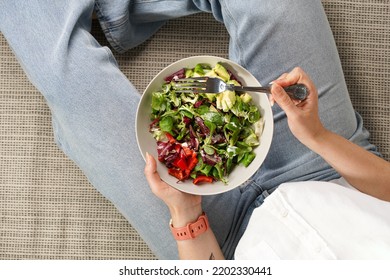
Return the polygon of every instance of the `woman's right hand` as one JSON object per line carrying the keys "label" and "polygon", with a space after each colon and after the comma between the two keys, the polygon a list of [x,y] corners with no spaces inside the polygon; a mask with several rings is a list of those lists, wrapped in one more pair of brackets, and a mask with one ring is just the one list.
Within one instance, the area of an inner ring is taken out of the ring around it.
{"label": "woman's right hand", "polygon": [[[306,73],[301,68],[297,67],[290,72],[282,75],[278,79],[274,81],[271,90],[272,95],[271,97],[271,101],[275,101],[286,113],[290,130],[297,139],[305,145],[309,147],[312,142],[324,132],[326,131],[320,120],[318,112],[318,93],[314,84]],[[304,101],[298,102],[291,99],[284,90],[283,88],[297,83],[303,83],[308,89],[308,96]]]}
{"label": "woman's right hand", "polygon": [[[318,109],[318,95],[317,90],[313,83],[305,72],[301,68],[296,68],[289,73],[286,73],[276,80],[271,88],[272,98],[286,113],[289,127],[292,132],[297,139],[320,156],[354,187],[362,192],[383,200],[390,201],[390,187],[388,182],[390,181],[390,163],[346,139],[324,128],[320,120]],[[303,83],[308,87],[309,91],[307,99],[299,103],[294,103],[282,88],[297,83]]]}

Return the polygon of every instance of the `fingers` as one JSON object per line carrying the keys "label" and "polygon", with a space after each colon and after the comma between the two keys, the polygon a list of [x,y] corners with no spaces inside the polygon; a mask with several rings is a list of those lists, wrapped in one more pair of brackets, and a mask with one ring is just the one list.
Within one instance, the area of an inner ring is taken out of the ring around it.
{"label": "fingers", "polygon": [[283,73],[276,81],[285,79],[288,75],[288,73]]}
{"label": "fingers", "polygon": [[297,67],[290,71],[292,72],[282,74],[278,79],[274,81],[274,82],[279,84],[280,86],[285,87],[293,84],[300,83],[304,83],[304,81],[308,78],[301,68]]}
{"label": "fingers", "polygon": [[285,111],[287,115],[294,113],[297,109],[294,103],[284,90],[279,84],[275,83],[271,86],[271,91],[274,101]]}
{"label": "fingers", "polygon": [[[299,67],[295,67],[291,72],[282,74],[278,79],[274,80],[271,84],[277,84],[282,87],[286,87],[291,85],[301,83],[299,84],[304,84],[308,89],[308,98],[309,100],[313,100],[317,97],[317,93],[316,88],[314,84],[308,75]],[[272,96],[270,99],[271,103],[276,100]],[[301,102],[295,102],[295,105],[297,105]]]}
{"label": "fingers", "polygon": [[288,73],[284,73],[282,76],[273,82],[276,83],[281,86],[284,87],[299,83],[303,84],[307,87],[309,91],[309,95],[313,93],[314,94],[316,94],[316,89],[314,84],[308,75],[299,67],[295,67],[292,71]]}

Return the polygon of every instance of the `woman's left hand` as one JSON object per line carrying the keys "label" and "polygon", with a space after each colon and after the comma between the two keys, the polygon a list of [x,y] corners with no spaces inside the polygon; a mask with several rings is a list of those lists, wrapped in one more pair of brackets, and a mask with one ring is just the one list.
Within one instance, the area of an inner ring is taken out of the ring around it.
{"label": "woman's left hand", "polygon": [[186,225],[190,222],[196,221],[198,217],[202,214],[201,200],[201,196],[194,195],[182,192],[174,188],[168,184],[162,181],[157,171],[156,161],[151,155],[147,153],[146,156],[146,165],[144,171],[146,178],[153,193],[163,201],[168,207],[170,211],[172,219],[173,226],[177,227],[181,227]]}

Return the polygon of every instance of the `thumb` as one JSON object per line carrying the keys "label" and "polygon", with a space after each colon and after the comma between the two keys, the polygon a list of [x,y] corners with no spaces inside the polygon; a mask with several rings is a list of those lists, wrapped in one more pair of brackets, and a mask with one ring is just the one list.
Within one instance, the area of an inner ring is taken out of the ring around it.
{"label": "thumb", "polygon": [[287,114],[289,114],[293,112],[297,109],[294,103],[282,87],[275,82],[272,86],[271,88],[271,92],[273,97],[276,102],[286,113]]}
{"label": "thumb", "polygon": [[146,162],[145,169],[145,174],[148,175],[152,173],[156,172],[156,164],[155,160],[152,155],[151,155],[147,152],[146,151],[145,158]]}
{"label": "thumb", "polygon": [[157,171],[157,167],[155,159],[154,160],[153,156],[148,153],[146,153],[146,163],[144,171],[146,178],[149,184],[152,188],[158,185],[158,183],[161,183],[161,179]]}

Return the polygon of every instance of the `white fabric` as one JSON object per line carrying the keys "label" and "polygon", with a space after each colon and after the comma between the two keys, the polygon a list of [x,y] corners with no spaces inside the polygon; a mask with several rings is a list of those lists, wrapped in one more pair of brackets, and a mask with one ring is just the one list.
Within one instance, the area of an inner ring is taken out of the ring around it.
{"label": "white fabric", "polygon": [[235,259],[390,259],[390,203],[364,194],[349,186],[343,178],[330,182],[307,182],[287,183],[282,185],[269,196],[261,206],[255,209],[244,234],[237,247],[235,254]]}

